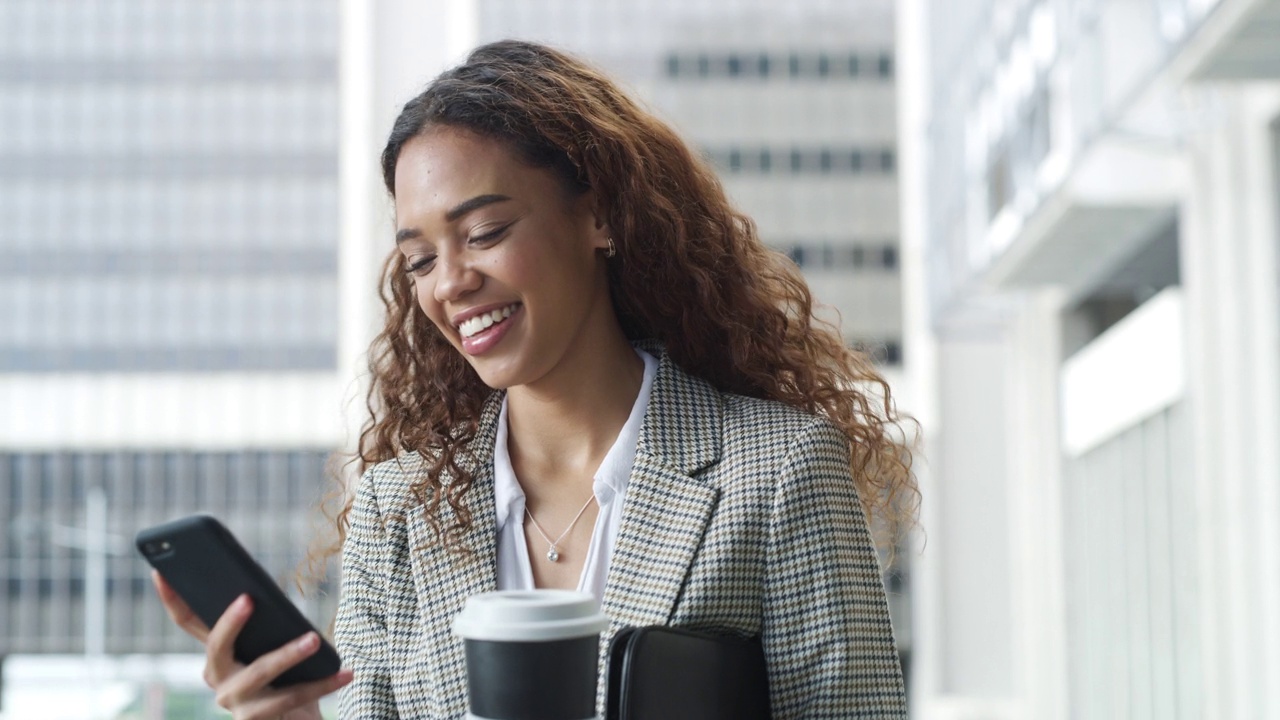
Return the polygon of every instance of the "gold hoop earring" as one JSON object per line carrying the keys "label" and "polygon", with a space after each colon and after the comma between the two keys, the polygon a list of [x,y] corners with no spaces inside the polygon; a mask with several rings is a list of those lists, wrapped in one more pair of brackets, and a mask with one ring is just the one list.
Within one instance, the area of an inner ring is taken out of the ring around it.
{"label": "gold hoop earring", "polygon": [[614,241],[612,237],[609,237],[607,241],[607,247],[605,253],[605,258],[611,258],[615,256],[617,252],[616,246]]}

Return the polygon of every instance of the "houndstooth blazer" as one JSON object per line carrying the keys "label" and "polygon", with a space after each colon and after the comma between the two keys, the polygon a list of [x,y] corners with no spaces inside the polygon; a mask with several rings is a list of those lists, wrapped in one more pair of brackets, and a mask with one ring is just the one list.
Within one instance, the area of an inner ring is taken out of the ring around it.
{"label": "houndstooth blazer", "polygon": [[[774,718],[906,718],[903,684],[877,558],[850,474],[848,440],[831,423],[777,403],[725,394],[680,370],[662,353],[626,494],[622,523],[609,570],[603,608],[613,623],[601,646],[621,627],[661,624],[723,630],[762,638],[767,660]],[[469,595],[496,589],[496,548],[492,453],[499,404],[497,392],[484,411],[468,464],[475,480],[467,501],[474,518],[465,542],[474,552],[467,556],[441,550],[408,487],[423,467],[416,454],[375,465],[359,483],[343,553],[342,595],[336,625],[336,645],[355,678],[342,694],[340,718],[461,718],[468,709],[463,644],[451,631],[451,622]],[[454,519],[445,508],[442,523]]]}

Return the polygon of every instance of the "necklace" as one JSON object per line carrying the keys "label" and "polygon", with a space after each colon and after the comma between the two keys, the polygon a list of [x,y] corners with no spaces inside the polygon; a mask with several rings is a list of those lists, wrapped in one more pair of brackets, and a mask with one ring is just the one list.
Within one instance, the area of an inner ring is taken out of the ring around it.
{"label": "necklace", "polygon": [[546,554],[547,559],[552,562],[557,562],[560,557],[557,546],[568,534],[572,529],[585,511],[596,498],[593,493],[562,534],[553,541],[541,527],[526,505],[526,514],[533,523],[537,531],[550,546]]}

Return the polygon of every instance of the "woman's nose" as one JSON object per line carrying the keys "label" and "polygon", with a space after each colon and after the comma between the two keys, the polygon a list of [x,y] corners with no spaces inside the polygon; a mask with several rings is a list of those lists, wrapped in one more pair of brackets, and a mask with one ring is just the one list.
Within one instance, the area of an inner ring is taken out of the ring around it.
{"label": "woman's nose", "polygon": [[464,256],[447,257],[442,255],[436,260],[436,282],[434,290],[436,300],[440,302],[454,301],[479,288],[482,281],[481,275]]}

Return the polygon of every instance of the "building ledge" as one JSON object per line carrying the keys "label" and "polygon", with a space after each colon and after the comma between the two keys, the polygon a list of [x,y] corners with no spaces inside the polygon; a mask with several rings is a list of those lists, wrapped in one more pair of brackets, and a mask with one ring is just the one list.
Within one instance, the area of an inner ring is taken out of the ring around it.
{"label": "building ledge", "polygon": [[1184,51],[1186,57],[1187,79],[1194,81],[1280,81],[1280,0],[1223,0]]}
{"label": "building ledge", "polygon": [[984,272],[983,284],[999,291],[1043,286],[1061,287],[1071,295],[1081,294],[1103,278],[1109,270],[1128,258],[1174,215],[1186,178],[1186,164],[1173,146],[1114,133],[1093,143],[1056,189],[1040,202],[1016,231],[1015,238]]}

